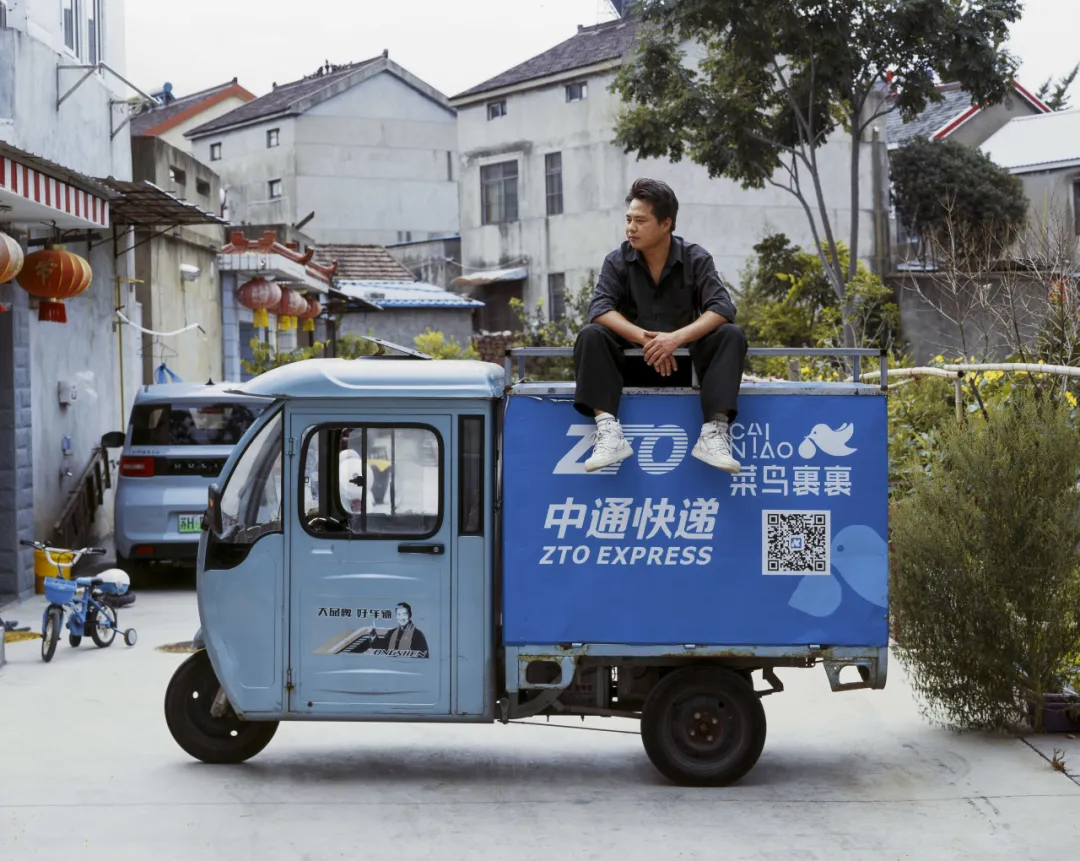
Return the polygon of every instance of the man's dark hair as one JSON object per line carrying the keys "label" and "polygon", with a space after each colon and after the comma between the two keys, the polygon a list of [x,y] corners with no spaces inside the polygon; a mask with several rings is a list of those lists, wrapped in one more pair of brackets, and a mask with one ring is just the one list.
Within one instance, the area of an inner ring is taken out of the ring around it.
{"label": "man's dark hair", "polygon": [[633,184],[625,202],[628,207],[634,199],[645,201],[651,205],[652,212],[660,223],[667,218],[671,218],[671,232],[675,230],[679,204],[676,195],[669,185],[662,181],[648,178],[639,178]]}

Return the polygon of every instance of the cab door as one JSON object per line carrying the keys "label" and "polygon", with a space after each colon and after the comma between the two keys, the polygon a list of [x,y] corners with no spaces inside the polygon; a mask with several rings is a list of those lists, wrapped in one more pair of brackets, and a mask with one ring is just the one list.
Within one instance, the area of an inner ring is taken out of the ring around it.
{"label": "cab door", "polygon": [[451,482],[452,419],[450,415],[369,412],[363,419],[342,421],[340,413],[299,409],[290,414],[288,436],[292,481],[289,550],[291,610],[290,631],[291,711],[303,714],[364,713],[450,714],[450,647],[452,535]]}

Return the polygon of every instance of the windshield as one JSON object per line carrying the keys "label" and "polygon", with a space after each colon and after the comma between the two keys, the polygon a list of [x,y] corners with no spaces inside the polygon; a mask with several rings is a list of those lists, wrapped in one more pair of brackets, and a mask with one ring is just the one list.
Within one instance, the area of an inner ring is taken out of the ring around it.
{"label": "windshield", "polygon": [[235,543],[251,543],[269,532],[282,532],[282,468],[283,414],[280,410],[277,415],[263,427],[247,447],[229,477],[222,493],[220,508],[222,516],[223,540]]}
{"label": "windshield", "polygon": [[259,415],[267,408],[263,405],[255,403],[215,402],[185,403],[163,403],[138,405],[133,408],[131,416],[131,445],[136,447],[147,446],[231,446],[236,444]]}

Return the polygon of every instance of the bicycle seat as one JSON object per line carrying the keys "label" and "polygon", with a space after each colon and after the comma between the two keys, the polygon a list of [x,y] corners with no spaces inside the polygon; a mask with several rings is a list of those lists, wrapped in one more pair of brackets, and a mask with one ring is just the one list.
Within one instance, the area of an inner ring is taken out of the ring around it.
{"label": "bicycle seat", "polygon": [[78,577],[75,581],[77,585],[81,586],[90,587],[100,585],[105,581],[100,577]]}

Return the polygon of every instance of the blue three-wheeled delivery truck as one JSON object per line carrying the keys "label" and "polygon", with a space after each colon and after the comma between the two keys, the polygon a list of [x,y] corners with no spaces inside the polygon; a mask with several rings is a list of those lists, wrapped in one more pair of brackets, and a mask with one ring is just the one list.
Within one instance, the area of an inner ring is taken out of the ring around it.
{"label": "blue three-wheeled delivery truck", "polygon": [[[726,784],[744,775],[759,758],[767,730],[760,697],[782,690],[776,668],[823,665],[833,690],[885,687],[887,658],[887,419],[884,387],[855,383],[744,382],[731,438],[740,473],[724,473],[688,456],[702,419],[695,389],[627,390],[619,416],[635,454],[616,466],[588,474],[584,468],[595,426],[573,409],[573,383],[527,381],[524,360],[555,351],[512,350],[505,367],[477,361],[433,361],[400,347],[371,358],[309,360],[277,368],[236,388],[269,404],[242,439],[210,492],[199,552],[197,650],[176,671],[166,692],[165,713],[173,737],[190,755],[207,762],[241,762],[263,750],[282,720],[493,722],[540,715],[639,717],[645,751],[662,774],[681,784]],[[840,671],[857,667],[856,681],[840,683]],[[845,351],[856,367],[871,351]]]}

